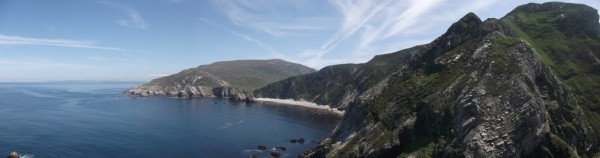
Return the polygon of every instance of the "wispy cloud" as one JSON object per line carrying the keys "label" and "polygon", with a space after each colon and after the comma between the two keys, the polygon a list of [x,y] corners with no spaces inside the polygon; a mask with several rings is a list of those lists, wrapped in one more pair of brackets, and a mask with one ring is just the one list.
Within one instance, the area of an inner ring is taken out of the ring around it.
{"label": "wispy cloud", "polygon": [[[348,62],[366,62],[373,54],[387,53],[427,42],[437,35],[417,36],[420,34],[428,34],[431,29],[445,29],[440,24],[450,23],[454,20],[459,18],[468,12],[472,12],[490,6],[499,0],[477,1],[464,5],[454,6],[454,2],[445,0],[413,0],[405,1],[383,0],[364,1],[362,0],[330,0],[331,4],[337,7],[342,16],[343,22],[339,27],[337,32],[332,36],[317,50],[313,49],[299,53],[300,56],[308,59],[314,67],[318,67],[325,66],[326,59],[322,59],[324,55],[337,48],[340,43],[347,42],[358,42],[351,55],[347,56]],[[443,14],[436,9],[441,7],[450,8],[457,8],[450,10],[445,9]]]}
{"label": "wispy cloud", "polygon": [[309,16],[294,14],[289,11],[305,6],[302,1],[282,1],[260,0],[213,0],[213,5],[234,23],[241,26],[255,29],[274,36],[305,35],[315,31],[321,31],[329,28],[319,25],[314,25],[332,22],[332,19],[314,16]]}
{"label": "wispy cloud", "polygon": [[[450,24],[469,12],[474,12],[495,4],[499,0],[475,1],[458,5],[455,1],[443,0],[407,0],[403,1],[393,0],[329,0],[330,4],[338,14],[318,14],[322,17],[317,18],[308,16],[307,12],[316,5],[324,5],[310,1],[280,1],[274,2],[266,0],[230,0],[226,1],[220,0],[212,0],[213,4],[218,9],[235,24],[242,26],[256,29],[274,36],[290,35],[322,31],[321,35],[331,33],[330,37],[325,35],[324,41],[321,45],[311,46],[299,51],[297,60],[306,65],[317,68],[332,64],[355,62],[364,62],[370,59],[373,55],[392,52],[428,42],[437,36]],[[333,51],[336,55],[325,55]],[[340,56],[340,51],[344,51],[345,55]],[[284,20],[286,19],[301,19],[299,20]],[[233,34],[240,34],[236,32],[229,32]],[[241,35],[236,35],[244,38],[248,38]],[[305,3],[310,3],[307,8]],[[267,45],[261,41],[261,45]],[[252,41],[257,39],[246,39]]]}
{"label": "wispy cloud", "polygon": [[49,39],[37,38],[33,38],[14,36],[4,35],[0,34],[0,44],[9,45],[35,45],[52,46],[65,47],[80,48],[97,49],[117,51],[125,51],[125,49],[111,47],[107,47],[99,46],[95,45],[94,42],[82,41],[71,40],[59,39]]}
{"label": "wispy cloud", "polygon": [[[363,35],[360,43],[362,44],[364,40],[370,40],[376,36],[368,35],[366,34],[379,28],[374,27],[389,27],[387,26],[376,26],[371,24],[374,23],[374,19],[380,18],[380,13],[388,7],[394,0],[374,1],[352,0],[329,0],[341,13],[343,21],[339,27],[337,32],[332,36],[317,50],[314,49],[301,52],[299,55],[304,58],[308,58],[309,63],[307,65],[314,67],[322,67],[329,63],[330,60],[323,60],[322,57],[327,53],[333,50],[341,43],[354,36],[359,30],[363,29]],[[347,62],[365,61],[363,60],[359,60],[360,56],[355,55],[348,57]],[[395,2],[399,4],[399,1]],[[385,24],[384,22],[379,24]]]}
{"label": "wispy cloud", "polygon": [[140,15],[138,11],[131,7],[125,5],[112,2],[104,1],[100,1],[98,2],[102,4],[112,8],[118,9],[126,13],[128,17],[127,19],[120,19],[116,20],[116,23],[123,26],[130,28],[144,29],[149,28],[149,25],[144,18]]}
{"label": "wispy cloud", "polygon": [[200,20],[208,24],[226,31],[231,34],[239,37],[244,40],[249,41],[257,45],[268,52],[270,55],[276,58],[285,59],[285,56],[279,52],[269,45],[257,39],[247,35],[236,32],[232,30],[228,29],[209,20],[205,18],[200,18]]}
{"label": "wispy cloud", "polygon": [[317,57],[320,58],[324,54],[330,51],[336,47],[340,42],[345,40],[355,34],[358,30],[362,28],[376,15],[387,5],[392,1],[390,0],[380,2],[374,1],[363,1],[359,0],[355,1],[349,0],[332,0],[331,2],[337,6],[341,11],[344,21],[339,31],[329,40],[321,47],[321,53],[317,54]]}

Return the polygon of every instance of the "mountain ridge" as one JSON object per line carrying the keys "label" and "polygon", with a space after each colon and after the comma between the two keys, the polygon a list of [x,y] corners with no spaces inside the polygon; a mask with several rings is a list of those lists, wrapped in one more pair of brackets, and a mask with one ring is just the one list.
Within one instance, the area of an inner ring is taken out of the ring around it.
{"label": "mountain ridge", "polygon": [[554,2],[540,4],[532,3],[520,6],[501,19],[490,18],[483,21],[473,13],[469,13],[449,27],[448,31],[430,43],[388,54],[377,56],[368,62],[361,64],[329,66],[310,74],[297,76],[273,83],[254,91],[255,95],[261,97],[290,98],[308,100],[346,110],[343,120],[327,139],[309,156],[314,157],[536,157],[591,157],[598,151],[600,124],[599,106],[600,72],[593,58],[599,56],[600,42],[597,37],[599,29],[597,10],[584,5]]}
{"label": "mountain ridge", "polygon": [[314,72],[314,69],[298,64],[289,62],[279,59],[270,59],[268,60],[244,60],[222,61],[187,69],[175,74],[154,79],[147,83],[127,90],[125,94],[132,96],[172,96],[185,98],[206,97],[227,97],[241,101],[251,101],[252,96],[251,91],[266,84],[293,76]]}

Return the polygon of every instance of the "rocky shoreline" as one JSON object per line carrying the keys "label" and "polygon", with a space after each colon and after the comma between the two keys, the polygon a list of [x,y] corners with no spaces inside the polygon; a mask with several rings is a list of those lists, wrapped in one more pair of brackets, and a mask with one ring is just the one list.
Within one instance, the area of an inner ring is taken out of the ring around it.
{"label": "rocky shoreline", "polygon": [[188,86],[176,88],[164,88],[155,86],[150,88],[142,87],[135,87],[123,92],[123,94],[132,97],[140,97],[161,96],[183,98],[201,98],[208,97],[227,98],[231,101],[251,103],[255,101],[255,98],[246,91],[242,89],[222,86],[220,87],[216,87],[192,86]]}
{"label": "rocky shoreline", "polygon": [[291,99],[265,98],[256,98],[243,89],[227,87],[215,87],[215,88],[199,86],[186,86],[182,88],[177,88],[147,87],[142,87],[138,86],[127,90],[123,92],[123,95],[130,97],[172,97],[185,99],[200,98],[223,98],[233,102],[252,103],[257,102],[275,104],[281,104],[295,106],[299,106],[314,109],[316,114],[331,114],[342,117],[346,113],[338,108],[334,108],[328,105],[320,105],[312,102],[304,101],[299,101]]}

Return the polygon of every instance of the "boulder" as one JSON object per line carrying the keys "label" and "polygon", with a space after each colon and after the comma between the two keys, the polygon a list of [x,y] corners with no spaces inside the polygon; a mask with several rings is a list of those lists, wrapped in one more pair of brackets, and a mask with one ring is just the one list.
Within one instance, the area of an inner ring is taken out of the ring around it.
{"label": "boulder", "polygon": [[19,154],[15,151],[11,152],[7,157],[8,158],[19,158]]}
{"label": "boulder", "polygon": [[270,154],[271,156],[276,158],[281,157],[281,153],[275,152],[271,152]]}
{"label": "boulder", "polygon": [[303,144],[305,141],[305,139],[303,138],[299,138],[298,141],[298,143]]}
{"label": "boulder", "polygon": [[267,148],[267,147],[263,145],[259,145],[258,144],[257,149],[262,150],[266,150]]}

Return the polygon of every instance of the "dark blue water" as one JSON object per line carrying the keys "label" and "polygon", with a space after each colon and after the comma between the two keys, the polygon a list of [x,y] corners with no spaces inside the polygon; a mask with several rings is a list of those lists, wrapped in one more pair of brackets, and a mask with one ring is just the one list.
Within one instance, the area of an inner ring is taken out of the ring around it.
{"label": "dark blue water", "polygon": [[[9,151],[17,151],[21,154],[31,154],[38,158],[57,157],[142,157],[146,158],[157,157],[204,157],[208,158],[227,157],[246,157],[253,155],[268,157],[270,152],[257,150],[257,145],[264,145],[269,147],[280,146],[286,147],[287,151],[280,151],[284,157],[293,157],[316,146],[312,141],[324,138],[332,131],[338,120],[335,116],[317,115],[310,109],[294,106],[259,104],[239,104],[220,99],[183,99],[154,97],[148,98],[132,98],[120,96],[122,92],[136,83],[56,83],[34,84],[5,84],[0,84],[0,156],[8,155]],[[290,143],[289,139],[302,137],[307,140],[304,144]]]}

